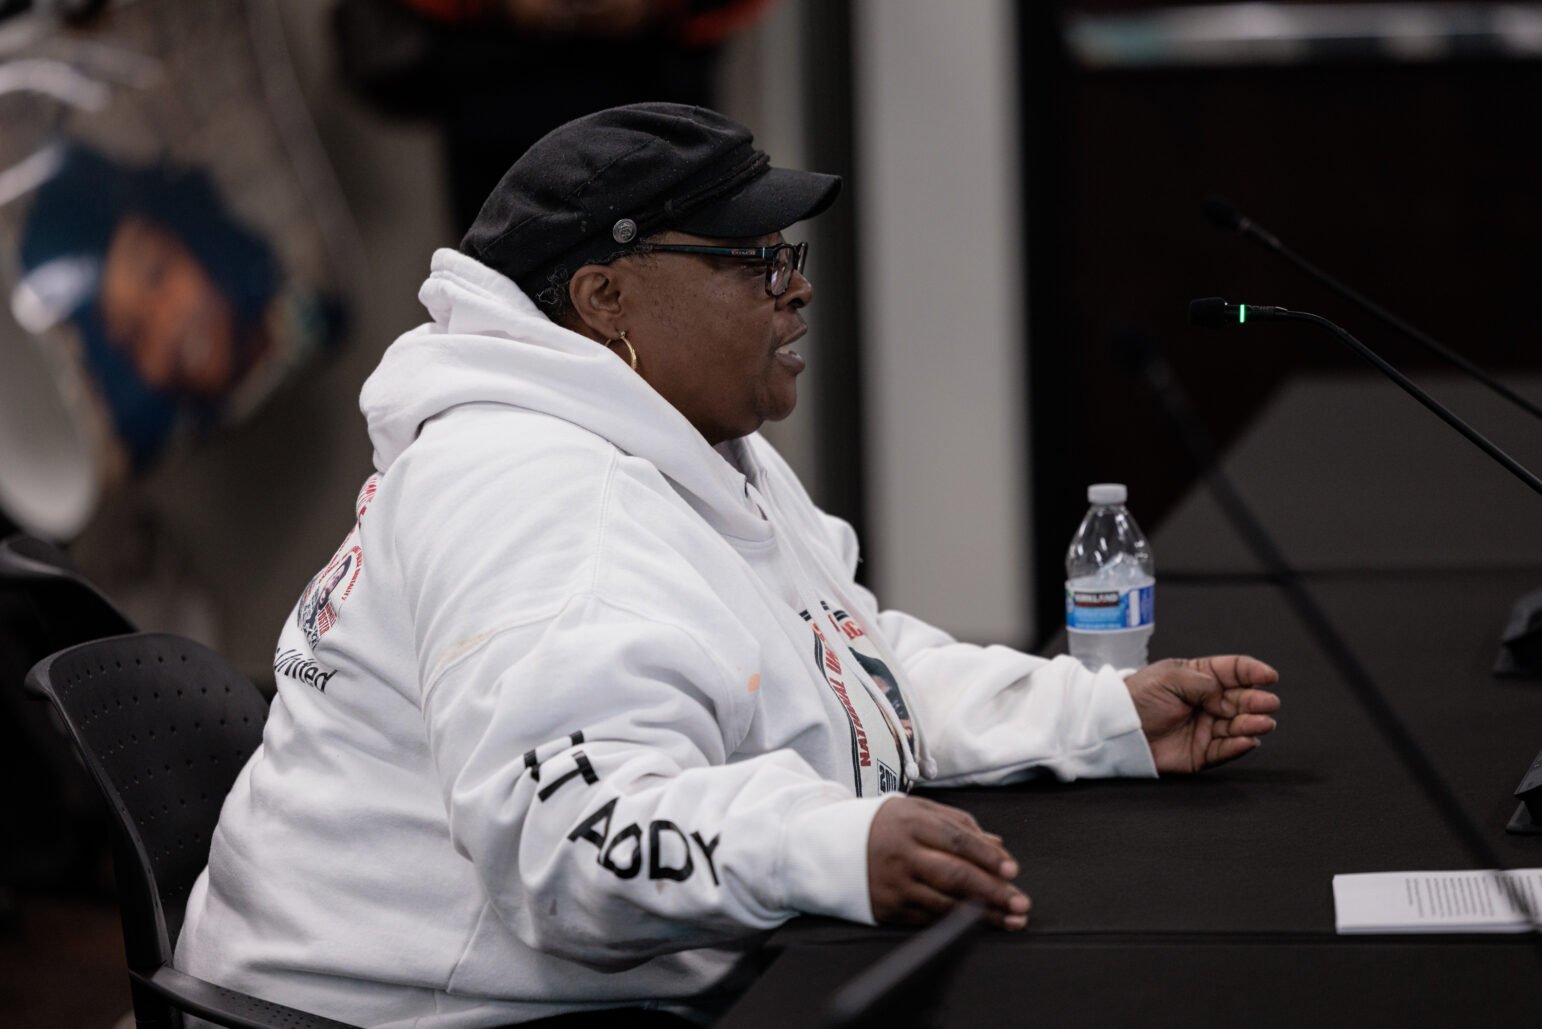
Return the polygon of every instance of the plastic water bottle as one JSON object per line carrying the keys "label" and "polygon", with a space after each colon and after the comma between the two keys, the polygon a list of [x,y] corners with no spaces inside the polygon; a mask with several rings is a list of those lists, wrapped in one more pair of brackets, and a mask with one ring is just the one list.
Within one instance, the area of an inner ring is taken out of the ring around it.
{"label": "plastic water bottle", "polygon": [[1153,631],[1154,562],[1148,541],[1125,506],[1127,490],[1124,484],[1104,483],[1088,487],[1089,508],[1071,542],[1066,558],[1066,621],[1070,653],[1092,671],[1109,664],[1117,669],[1138,668],[1146,665],[1148,643]]}

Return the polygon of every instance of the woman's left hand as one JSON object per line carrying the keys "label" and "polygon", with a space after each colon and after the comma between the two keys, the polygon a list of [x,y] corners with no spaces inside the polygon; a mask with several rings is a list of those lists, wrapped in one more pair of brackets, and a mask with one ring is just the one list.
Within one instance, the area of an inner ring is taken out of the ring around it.
{"label": "woman's left hand", "polygon": [[1126,681],[1159,772],[1193,772],[1234,759],[1260,746],[1262,737],[1277,727],[1272,714],[1280,709],[1279,695],[1259,687],[1277,684],[1278,672],[1263,662],[1245,655],[1227,655],[1190,659],[1170,659],[1156,662],[1130,675]]}

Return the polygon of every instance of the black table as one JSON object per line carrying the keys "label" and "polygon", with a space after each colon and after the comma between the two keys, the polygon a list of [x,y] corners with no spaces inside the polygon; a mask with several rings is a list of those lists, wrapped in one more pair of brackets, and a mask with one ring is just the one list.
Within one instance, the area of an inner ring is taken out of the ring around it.
{"label": "black table", "polygon": [[[1153,540],[1159,567],[1158,633],[1153,655],[1249,651],[1280,667],[1281,728],[1247,759],[1203,775],[1151,781],[1034,782],[1006,789],[937,791],[1003,836],[1025,870],[1020,882],[1035,902],[1029,932],[981,936],[947,976],[936,1021],[946,1025],[1540,1025],[1534,993],[1542,978],[1542,944],[1518,936],[1336,936],[1331,885],[1336,873],[1475,867],[1274,588],[1236,545],[1203,496],[1196,496]],[[1542,546],[1519,512],[1542,517],[1542,501],[1520,487],[1502,492],[1505,511],[1495,510],[1496,481],[1482,455],[1438,446],[1431,486],[1414,464],[1395,474],[1361,453],[1432,418],[1394,390],[1369,381],[1306,382],[1282,396],[1228,460],[1246,491],[1272,498],[1258,509],[1310,568],[1309,588],[1354,646],[1504,861],[1515,867],[1542,867],[1542,838],[1506,835],[1516,783],[1542,744],[1542,683],[1497,679],[1490,674],[1499,630],[1516,595],[1542,586]],[[803,918],[775,935],[772,967],[721,1024],[728,1027],[810,1024],[832,990],[903,941],[904,933]],[[1332,462],[1377,478],[1372,490],[1319,481],[1322,443],[1302,446],[1331,416],[1350,423]],[[1383,513],[1370,520],[1362,508],[1373,496]]]}

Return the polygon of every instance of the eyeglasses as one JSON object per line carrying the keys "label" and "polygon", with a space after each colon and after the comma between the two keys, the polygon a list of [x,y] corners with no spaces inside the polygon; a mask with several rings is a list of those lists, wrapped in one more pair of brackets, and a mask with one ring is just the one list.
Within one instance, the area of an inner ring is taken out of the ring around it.
{"label": "eyeglasses", "polygon": [[765,289],[770,297],[780,297],[786,293],[792,282],[795,272],[801,272],[805,265],[808,248],[808,242],[793,244],[784,242],[773,246],[763,247],[733,247],[686,244],[644,243],[638,248],[639,252],[663,252],[699,254],[762,262],[766,264]]}

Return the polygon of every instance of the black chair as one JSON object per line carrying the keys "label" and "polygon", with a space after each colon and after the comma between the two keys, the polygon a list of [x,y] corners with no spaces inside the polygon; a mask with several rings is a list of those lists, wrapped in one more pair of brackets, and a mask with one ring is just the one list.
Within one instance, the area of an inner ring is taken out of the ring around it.
{"label": "black chair", "polygon": [[0,540],[0,784],[0,804],[11,811],[21,829],[14,844],[0,851],[0,888],[29,892],[43,890],[100,895],[111,889],[105,875],[108,834],[106,812],[59,721],[44,705],[26,702],[22,687],[27,671],[42,657],[80,642],[134,631],[135,626],[95,585],[77,571],[64,552],[37,538],[17,533]]}
{"label": "black chair", "polygon": [[62,717],[114,818],[114,861],[135,1018],[140,1029],[181,1029],[186,1011],[220,1025],[253,1029],[284,1026],[347,1029],[345,1025],[205,982],[174,969],[170,963],[191,888],[207,861],[211,837],[227,792],[261,739],[268,705],[257,689],[219,655],[192,641],[166,634],[134,633],[77,645],[38,662],[27,678],[29,687],[45,695]]}
{"label": "black chair", "polygon": [[0,541],[0,584],[8,594],[27,598],[32,618],[25,624],[31,635],[29,641],[41,649],[40,657],[76,643],[135,631],[136,627],[120,609],[88,579],[78,571],[65,553],[45,541],[23,534],[14,534]]}

